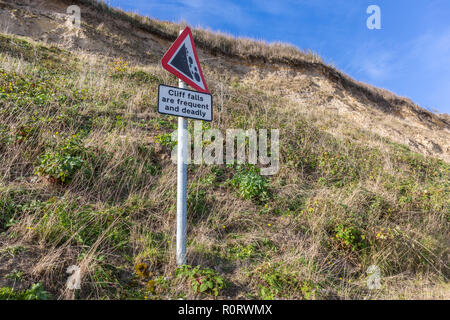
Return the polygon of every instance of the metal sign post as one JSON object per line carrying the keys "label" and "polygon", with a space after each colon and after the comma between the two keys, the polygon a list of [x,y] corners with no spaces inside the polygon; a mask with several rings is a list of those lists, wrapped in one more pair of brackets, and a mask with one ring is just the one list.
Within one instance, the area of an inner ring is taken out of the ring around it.
{"label": "metal sign post", "polygon": [[[187,140],[188,119],[182,117],[178,117],[178,139],[177,162],[177,264],[178,266],[186,264],[186,240],[187,208]],[[187,88],[185,84],[182,80],[179,80],[179,88],[183,89]]]}
{"label": "metal sign post", "polygon": [[[158,112],[164,114],[178,116],[177,175],[177,213],[176,258],[178,266],[186,264],[187,205],[187,180],[188,130],[188,118],[206,121],[212,121],[212,97],[209,93],[199,61],[190,28],[188,27],[181,31],[179,36],[163,57],[161,61],[162,67],[176,76],[179,80],[179,84],[178,88],[162,85],[158,87]],[[187,84],[198,91],[187,90]]]}

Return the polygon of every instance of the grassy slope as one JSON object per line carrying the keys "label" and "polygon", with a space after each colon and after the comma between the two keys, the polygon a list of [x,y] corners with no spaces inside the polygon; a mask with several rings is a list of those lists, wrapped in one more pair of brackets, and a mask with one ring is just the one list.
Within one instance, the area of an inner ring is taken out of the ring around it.
{"label": "grassy slope", "polygon": [[[246,38],[238,38],[219,32],[214,32],[200,28],[194,28],[193,32],[196,42],[196,46],[213,55],[218,55],[230,58],[236,58],[253,63],[266,63],[284,65],[307,72],[317,73],[322,75],[333,83],[341,85],[347,91],[356,96],[361,96],[376,104],[380,108],[389,114],[403,115],[411,112],[416,115],[417,119],[432,127],[445,128],[450,128],[450,124],[446,117],[440,116],[421,108],[409,99],[397,96],[390,92],[353,79],[333,66],[326,63],[315,52],[302,50],[288,43],[277,42],[273,43]],[[90,12],[96,8],[101,15],[108,15],[120,21],[127,21],[136,28],[157,36],[158,38],[173,41],[177,38],[180,29],[187,25],[183,22],[179,24],[170,22],[156,20],[133,12],[128,12],[109,6],[102,0],[77,0],[80,4],[88,6]]]}
{"label": "grassy slope", "polygon": [[[232,76],[207,68],[208,79],[224,83],[212,128],[281,128],[281,168],[277,175],[265,181],[254,169],[222,166],[189,166],[188,260],[190,264],[215,269],[214,273],[186,270],[181,276],[175,276],[176,169],[170,160],[170,144],[166,139],[176,125],[175,119],[157,114],[155,105],[158,83],[175,85],[176,81],[155,65],[137,66],[98,57],[85,57],[16,38],[0,36],[0,243],[0,277],[3,285],[24,289],[39,281],[54,297],[73,298],[73,293],[65,291],[66,268],[74,263],[81,267],[83,276],[80,298],[206,298],[210,295],[195,293],[190,276],[211,282],[214,288],[224,278],[226,286],[218,292],[220,297],[313,299],[340,298],[448,298],[449,189],[450,166],[444,162],[412,153],[406,147],[375,137],[383,146],[383,150],[366,146],[364,133],[352,139],[338,140],[291,111],[283,113],[279,98],[235,82]],[[382,269],[383,290],[369,291],[366,286],[367,268],[375,263]],[[269,198],[260,196],[266,191]]]}

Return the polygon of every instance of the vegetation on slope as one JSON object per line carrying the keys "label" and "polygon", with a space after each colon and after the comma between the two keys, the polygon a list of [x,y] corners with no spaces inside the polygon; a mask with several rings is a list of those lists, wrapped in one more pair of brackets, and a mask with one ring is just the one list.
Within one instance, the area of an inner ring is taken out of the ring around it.
{"label": "vegetation on slope", "polygon": [[[448,298],[448,256],[450,204],[450,166],[442,161],[410,152],[408,148],[356,130],[353,138],[337,139],[291,110],[285,111],[280,104],[281,99],[236,82],[232,75],[206,68],[217,111],[211,126],[223,130],[230,128],[280,128],[281,165],[279,173],[271,178],[262,177],[254,166],[189,165],[188,228],[188,265],[177,271],[175,257],[176,169],[170,158],[171,142],[167,138],[176,127],[176,119],[158,114],[155,106],[158,83],[175,85],[177,80],[154,65],[141,66],[121,60],[82,56],[14,37],[0,36],[0,266],[1,287],[19,286],[23,289],[1,289],[7,298],[20,298],[33,283],[39,283],[55,297],[74,298],[74,293],[65,289],[67,267],[76,264],[82,269],[82,286],[77,298],[144,299],[232,297],[272,299],[425,298]],[[383,275],[381,290],[369,290],[366,285],[367,271],[370,265],[378,265]],[[368,144],[369,140],[379,142],[380,148]]]}
{"label": "vegetation on slope", "polygon": [[[309,50],[305,51],[286,43],[269,43],[248,38],[237,38],[221,32],[214,32],[197,27],[193,29],[196,45],[210,54],[242,59],[255,63],[283,64],[295,68],[324,75],[328,79],[344,88],[356,96],[361,96],[375,103],[378,108],[389,114],[395,114],[400,116],[407,115],[410,111],[421,121],[425,122],[430,126],[440,128],[450,128],[450,123],[445,116],[437,115],[419,107],[408,98],[399,97],[388,91],[355,80],[331,65],[324,62],[318,54]],[[185,27],[186,22],[176,23],[156,20],[133,12],[126,12],[120,9],[111,7],[104,0],[78,0],[82,4],[86,5],[91,9],[96,8],[101,12],[109,15],[116,19],[129,22],[136,27],[164,39],[172,41],[176,39],[180,29]]]}

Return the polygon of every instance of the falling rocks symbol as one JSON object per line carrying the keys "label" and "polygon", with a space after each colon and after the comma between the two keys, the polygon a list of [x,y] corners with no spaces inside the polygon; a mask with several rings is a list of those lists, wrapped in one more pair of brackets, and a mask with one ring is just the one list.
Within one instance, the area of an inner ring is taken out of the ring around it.
{"label": "falling rocks symbol", "polygon": [[194,75],[196,81],[199,82],[201,81],[200,75],[199,75],[197,67],[194,65],[194,61],[192,57],[190,56],[189,55],[188,60],[189,64],[191,73]]}
{"label": "falling rocks symbol", "polygon": [[189,56],[188,58],[188,53],[185,45],[184,43],[176,55],[173,59],[170,64],[182,72],[188,77],[192,79],[194,79],[194,78],[191,72],[191,66],[193,62],[193,59]]}

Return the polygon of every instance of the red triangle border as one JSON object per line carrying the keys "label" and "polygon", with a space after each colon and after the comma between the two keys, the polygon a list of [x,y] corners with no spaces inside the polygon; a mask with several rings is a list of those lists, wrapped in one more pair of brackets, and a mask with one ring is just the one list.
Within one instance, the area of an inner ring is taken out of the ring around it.
{"label": "red triangle border", "polygon": [[[205,80],[198,57],[193,39],[192,33],[189,27],[186,27],[180,35],[165,54],[161,61],[163,68],[173,74],[178,78],[182,80],[189,85],[195,89],[200,92],[206,93],[210,93]],[[169,62],[177,50],[188,36],[190,36],[191,44],[192,44],[193,52],[198,68],[199,73],[202,81],[205,87],[205,90],[199,86],[193,81],[181,73],[176,69],[169,64]]]}

